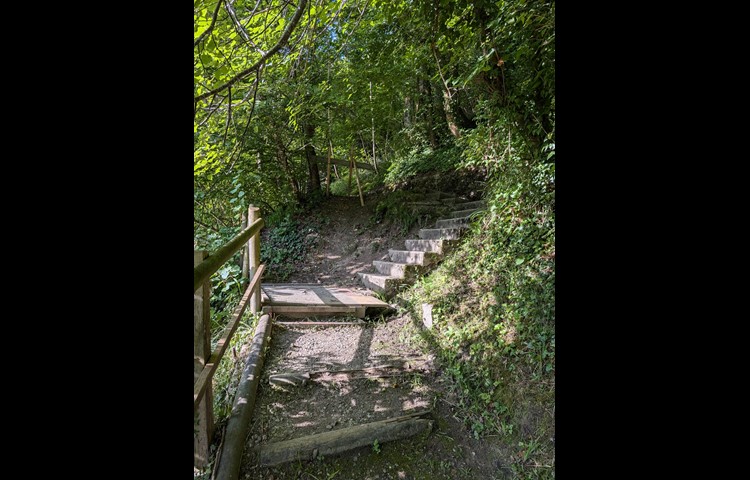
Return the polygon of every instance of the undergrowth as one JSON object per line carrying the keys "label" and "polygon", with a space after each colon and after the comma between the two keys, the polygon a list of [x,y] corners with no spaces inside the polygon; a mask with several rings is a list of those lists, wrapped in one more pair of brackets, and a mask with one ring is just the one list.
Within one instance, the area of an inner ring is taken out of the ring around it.
{"label": "undergrowth", "polygon": [[[487,208],[480,214],[455,250],[436,269],[398,296],[409,310],[416,324],[421,324],[422,304],[432,304],[433,329],[421,331],[421,336],[438,355],[450,380],[460,414],[477,439],[487,436],[499,436],[513,448],[512,470],[521,478],[550,478],[554,473],[555,321],[555,234],[554,211],[554,164],[532,159],[524,145],[505,130],[494,138],[512,138],[505,146],[488,152],[488,144],[473,144],[471,136],[465,140],[464,163],[468,166],[487,161],[492,176],[486,194]],[[478,132],[486,138],[487,131]]]}
{"label": "undergrowth", "polygon": [[457,147],[453,145],[434,150],[430,146],[418,143],[407,152],[397,156],[389,166],[384,179],[384,185],[394,186],[402,183],[415,176],[428,172],[449,172],[455,170],[460,156],[460,151]]}
{"label": "undergrowth", "polygon": [[[247,351],[243,351],[243,347],[248,348],[251,342],[260,315],[246,311],[241,319],[219,364],[212,380],[214,427],[214,440],[209,449],[209,464],[203,472],[195,472],[194,479],[203,479],[207,480],[211,478],[220,439],[223,435],[217,435],[224,427],[229,417],[241,378],[241,374],[244,368]],[[212,351],[216,350],[218,341],[222,336],[227,323],[240,299],[240,294],[230,294],[226,299],[226,304],[231,308],[223,307],[219,309],[212,306],[211,311],[211,331],[212,335],[211,346]]]}
{"label": "undergrowth", "polygon": [[450,209],[446,207],[424,206],[414,205],[413,202],[423,200],[421,196],[416,195],[409,191],[399,190],[388,195],[376,205],[373,217],[373,221],[378,222],[389,222],[399,228],[402,233],[406,233],[415,225],[422,227],[426,227],[432,223],[443,214],[447,213]]}
{"label": "undergrowth", "polygon": [[316,237],[311,235],[315,230],[309,225],[303,228],[292,212],[287,210],[269,218],[268,227],[264,230],[261,242],[261,263],[266,265],[264,276],[264,282],[283,282],[296,270],[298,262],[302,259],[309,248],[315,245]]}

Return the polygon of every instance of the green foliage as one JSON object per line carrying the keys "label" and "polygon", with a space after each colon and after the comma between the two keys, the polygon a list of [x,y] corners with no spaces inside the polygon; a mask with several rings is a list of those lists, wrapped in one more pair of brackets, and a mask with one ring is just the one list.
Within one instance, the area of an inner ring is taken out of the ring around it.
{"label": "green foliage", "polygon": [[[244,364],[243,360],[240,356],[242,348],[250,343],[259,317],[246,312],[232,338],[229,346],[217,369],[213,379],[214,405],[213,403],[215,421],[217,424],[226,420],[230,413],[236,394]],[[220,328],[212,322],[212,349],[216,347],[216,343],[223,333],[224,324]],[[231,303],[233,308],[238,302],[239,296],[236,302]],[[212,317],[216,312],[212,309]]]}
{"label": "green foliage", "polygon": [[457,169],[460,150],[454,146],[433,151],[428,145],[421,147],[415,147],[405,154],[395,157],[389,167],[386,175],[383,182],[390,187],[407,181],[420,174],[431,172],[446,172]]}
{"label": "green foliage", "polygon": [[[554,402],[555,342],[554,194],[548,190],[549,183],[539,182],[539,176],[549,175],[549,164],[523,162],[520,157],[515,160],[527,167],[501,170],[509,175],[497,175],[490,185],[487,210],[454,252],[434,271],[401,296],[416,318],[420,318],[422,303],[432,303],[434,328],[424,335],[446,365],[467,424],[478,439],[487,433],[517,437],[520,433],[513,426],[529,415],[528,404],[546,405]],[[553,420],[545,417],[540,424],[550,428]]]}
{"label": "green foliage", "polygon": [[425,226],[430,222],[435,220],[440,213],[445,213],[446,209],[435,209],[435,207],[423,208],[411,204],[411,203],[422,198],[407,190],[398,190],[388,195],[376,205],[372,221],[376,223],[385,222],[389,222],[399,227],[404,234],[417,224],[421,227]]}
{"label": "green foliage", "polygon": [[313,227],[302,228],[299,222],[295,220],[292,213],[287,212],[268,219],[269,226],[266,230],[261,242],[261,262],[266,265],[264,279],[270,282],[275,281],[282,282],[295,271],[298,263],[303,259],[307,249],[314,244],[314,237],[308,235],[314,232]]}
{"label": "green foliage", "polygon": [[376,438],[373,442],[372,449],[373,452],[377,454],[380,454],[381,450],[379,443],[377,439]]}
{"label": "green foliage", "polygon": [[[284,281],[312,242],[294,219],[292,205],[303,204],[313,209],[320,192],[310,181],[305,149],[325,156],[330,142],[334,158],[351,158],[372,163],[372,141],[380,172],[359,171],[364,193],[386,186],[397,191],[379,203],[372,221],[394,222],[406,230],[431,219],[409,205],[408,185],[427,173],[466,170],[488,178],[487,207],[471,231],[443,264],[400,297],[418,316],[422,303],[432,303],[434,327],[425,337],[439,353],[453,381],[461,412],[476,437],[500,434],[519,446],[512,468],[519,478],[548,475],[549,451],[541,437],[554,421],[543,415],[536,428],[522,428],[534,408],[546,409],[554,400],[555,356],[555,2],[540,0],[512,2],[437,0],[430,2],[355,1],[343,3],[313,0],[287,45],[265,64],[261,74],[234,84],[230,117],[227,92],[198,104],[194,122],[195,246],[213,251],[239,231],[239,214],[250,203],[262,206],[267,223],[261,244],[261,259],[267,266],[266,280]],[[294,9],[279,0],[264,0],[256,12],[256,2],[238,0],[230,4],[253,42],[246,42],[223,4],[213,31],[195,46],[193,91],[197,95],[220,84],[252,64],[278,40]],[[240,293],[236,258],[213,278],[212,308],[225,311]],[[208,29],[216,3],[200,0],[194,3],[195,39]],[[333,195],[357,195],[356,180],[344,175],[331,183]],[[217,327],[229,314],[216,313]]]}
{"label": "green foliage", "polygon": [[348,196],[356,194],[356,184],[353,180],[351,186],[346,178],[332,180],[330,190],[331,195],[336,196]]}

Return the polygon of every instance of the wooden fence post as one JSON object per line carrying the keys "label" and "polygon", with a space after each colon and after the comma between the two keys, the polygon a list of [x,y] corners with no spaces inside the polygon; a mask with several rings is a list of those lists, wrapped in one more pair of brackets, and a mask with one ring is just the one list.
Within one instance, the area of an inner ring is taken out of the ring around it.
{"label": "wooden fence post", "polygon": [[[248,240],[249,262],[249,277],[252,278],[260,265],[260,231],[259,231]],[[258,287],[252,295],[250,299],[250,310],[253,314],[260,312],[261,298],[260,283]],[[248,212],[248,224],[251,224],[260,218],[260,208],[250,205]]]}
{"label": "wooden fence post", "polygon": [[[210,281],[209,279],[194,292],[194,380],[197,379],[211,353],[210,344]],[[210,384],[209,385],[194,417],[194,466],[203,469],[208,465],[210,443],[213,432],[213,398]],[[194,251],[194,267],[201,263],[208,255],[207,250]]]}
{"label": "wooden fence post", "polygon": [[[249,243],[248,241],[248,246],[243,247],[242,252],[241,259],[242,265],[242,274],[243,284],[245,285],[249,282],[250,278],[249,269],[249,257],[248,253]],[[241,231],[245,230],[248,225],[248,213],[243,211],[241,218]]]}

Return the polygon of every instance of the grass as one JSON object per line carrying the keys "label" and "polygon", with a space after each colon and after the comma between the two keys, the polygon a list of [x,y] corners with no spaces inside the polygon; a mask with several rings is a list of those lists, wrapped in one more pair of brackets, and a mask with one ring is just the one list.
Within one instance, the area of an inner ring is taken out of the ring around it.
{"label": "grass", "polygon": [[[246,311],[230,341],[230,345],[221,360],[213,378],[212,385],[214,395],[213,405],[215,432],[220,432],[227,420],[232,407],[246,358],[241,351],[242,346],[250,344],[260,315],[252,315]],[[210,447],[210,462],[207,468],[202,472],[195,471],[194,479],[207,480],[211,479],[216,454],[218,450],[218,435],[215,435],[214,441]],[[216,343],[223,332],[224,325],[212,323],[212,350],[216,348]],[[223,317],[212,309],[212,319]]]}
{"label": "grass", "polygon": [[[480,215],[473,228],[445,258],[437,268],[397,295],[395,300],[411,314],[413,322],[400,334],[422,344],[423,348],[436,353],[443,366],[449,393],[457,398],[456,413],[476,439],[494,439],[511,446],[508,454],[512,460],[507,466],[518,478],[552,478],[554,474],[554,417],[555,352],[554,279],[554,223],[550,224],[547,214],[520,216],[517,211],[504,217],[491,213]],[[433,304],[433,329],[422,329],[421,315],[423,303]],[[499,211],[497,207],[490,198],[488,212]]]}

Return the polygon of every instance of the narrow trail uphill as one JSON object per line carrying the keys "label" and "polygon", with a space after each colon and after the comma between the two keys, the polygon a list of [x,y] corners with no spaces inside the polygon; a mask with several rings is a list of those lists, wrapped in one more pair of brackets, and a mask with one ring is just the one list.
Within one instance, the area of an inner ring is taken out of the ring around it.
{"label": "narrow trail uphill", "polygon": [[[454,414],[457,401],[433,354],[419,339],[419,326],[393,303],[393,311],[364,322],[349,316],[286,318],[279,315],[273,328],[246,442],[239,479],[438,479],[513,478],[507,467],[514,452],[499,441],[474,438],[468,428]],[[418,236],[420,228],[434,228],[436,217],[425,209],[424,215],[410,228],[377,219],[376,209],[379,199],[374,195],[365,199],[365,207],[360,206],[358,198],[333,198],[316,207],[315,216],[306,217],[316,244],[298,263],[295,271],[284,281],[288,283],[311,283],[349,288],[372,295],[359,278],[373,272],[373,262],[386,262],[391,250]],[[373,441],[334,455],[325,455],[314,449],[307,459],[268,465],[261,452],[281,442],[336,431],[421,412],[429,422],[428,430],[391,441]],[[300,321],[325,321],[348,322],[352,325],[323,326],[294,325]],[[306,376],[303,381],[288,385],[274,380],[285,374]]]}

